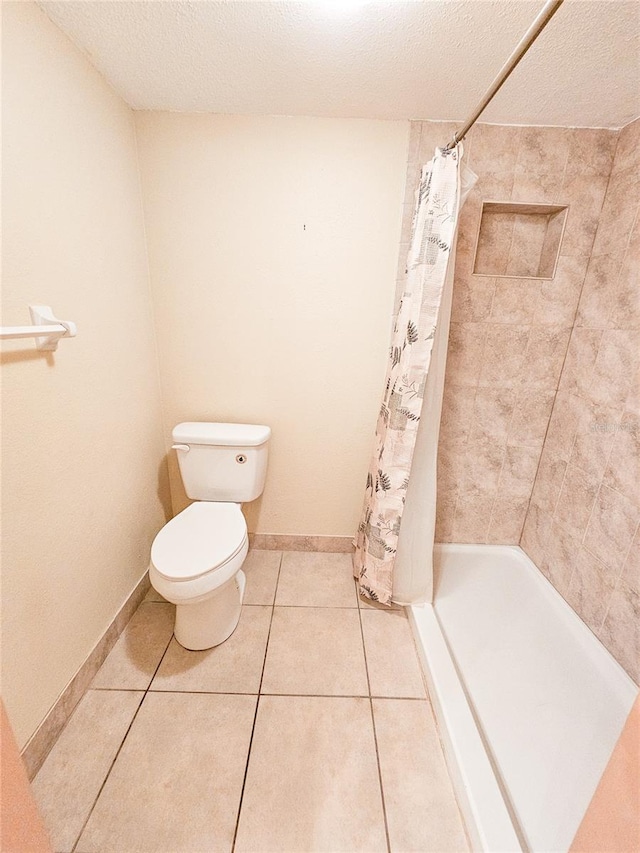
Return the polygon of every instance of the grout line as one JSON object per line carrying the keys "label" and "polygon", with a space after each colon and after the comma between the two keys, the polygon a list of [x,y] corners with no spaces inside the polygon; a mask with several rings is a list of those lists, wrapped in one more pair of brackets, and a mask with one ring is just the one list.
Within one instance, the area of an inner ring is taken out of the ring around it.
{"label": "grout line", "polygon": [[[147,686],[121,742],[112,761],[90,809],[86,819],[83,824],[73,846],[71,853],[75,853],[78,844],[87,825],[116,762],[123,748],[125,742],[142,706],[143,703],[146,698],[153,680],[161,665],[167,652],[173,638],[173,630],[164,650]],[[134,692],[143,692],[141,691],[131,691]]]}
{"label": "grout line", "polygon": [[[305,605],[275,604],[274,606],[280,609],[314,609],[335,610],[337,609],[350,611],[359,609],[359,605],[321,605],[315,604]],[[263,606],[261,605],[246,605],[249,606]]]}
{"label": "grout line", "polygon": [[252,748],[260,702],[260,698],[265,669],[271,631],[279,582],[283,559],[284,552],[281,552],[274,594],[273,603],[271,606],[271,614],[265,647],[261,674],[256,705],[247,754],[243,779],[234,830],[231,848],[231,853],[234,853],[241,815],[249,764]]}
{"label": "grout line", "polygon": [[369,697],[369,702],[373,736],[380,792],[387,849],[387,853],[391,853],[391,849],[387,815],[383,783],[380,762],[378,744],[370,682],[369,669],[366,651],[366,646],[362,618],[362,610],[358,599],[358,612],[365,667]]}
{"label": "grout line", "polygon": [[145,688],[141,687],[137,688],[129,687],[89,687],[87,692],[128,692],[141,693],[145,694],[147,692]]}
{"label": "grout line", "polygon": [[[317,609],[335,609],[354,610],[358,609],[359,604],[351,605],[337,605],[319,604],[299,605],[271,603],[253,603],[242,604],[242,607],[271,607],[275,606],[279,608],[294,609],[308,609],[312,608]],[[143,604],[162,604],[160,605],[170,604],[170,602],[164,601],[144,601]]]}
{"label": "grout line", "polygon": [[254,692],[241,691],[187,690],[171,689],[167,688],[153,690],[149,691],[156,694],[162,693],[166,693],[186,695],[220,695],[261,696],[289,698],[295,698],[352,699],[366,699],[370,698],[409,701],[425,701],[425,696],[404,696],[400,695],[396,696],[357,693],[345,694],[313,693],[281,693],[262,691],[259,694]]}

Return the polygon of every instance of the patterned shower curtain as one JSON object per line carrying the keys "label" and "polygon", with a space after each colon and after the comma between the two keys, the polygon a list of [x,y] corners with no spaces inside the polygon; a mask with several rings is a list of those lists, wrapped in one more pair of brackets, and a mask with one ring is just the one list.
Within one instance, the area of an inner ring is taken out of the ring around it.
{"label": "patterned shower curtain", "polygon": [[358,580],[361,594],[386,604],[391,602],[394,564],[405,500],[440,306],[452,246],[454,241],[460,202],[460,163],[462,145],[451,150],[437,149],[433,159],[423,167],[417,196],[407,268],[407,279],[393,331],[383,400],[377,422],[375,447],[367,479],[363,512],[356,539],[354,574]]}

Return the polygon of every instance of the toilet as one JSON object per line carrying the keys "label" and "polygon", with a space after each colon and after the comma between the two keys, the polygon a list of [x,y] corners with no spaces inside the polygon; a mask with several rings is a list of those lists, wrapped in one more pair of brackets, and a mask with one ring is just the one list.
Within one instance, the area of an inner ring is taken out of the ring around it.
{"label": "toilet", "polygon": [[242,568],[248,549],[248,532],[240,504],[254,500],[263,492],[266,475],[270,428],[262,425],[186,422],[175,426],[172,436],[186,495],[195,501],[166,524],[153,540],[149,571],[150,581],[155,590],[176,606],[175,637],[182,646],[190,650],[208,649],[223,642],[234,632],[239,620],[246,581]]}

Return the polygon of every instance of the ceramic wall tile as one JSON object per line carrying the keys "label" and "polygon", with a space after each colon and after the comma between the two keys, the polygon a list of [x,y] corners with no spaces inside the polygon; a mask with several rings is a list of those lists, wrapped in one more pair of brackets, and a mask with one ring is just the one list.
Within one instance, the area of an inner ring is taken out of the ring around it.
{"label": "ceramic wall tile", "polygon": [[576,322],[576,326],[587,326],[601,330],[605,325],[612,307],[611,296],[613,292],[617,293],[617,284],[619,280],[622,259],[614,255],[606,254],[591,257],[579,302]]}
{"label": "ceramic wall tile", "polygon": [[542,255],[544,248],[548,225],[548,217],[540,215],[523,215],[515,214],[512,236],[505,273],[510,276],[536,277],[541,275],[540,270]]}
{"label": "ceramic wall tile", "polygon": [[500,473],[498,489],[502,496],[507,497],[529,499],[540,461],[540,454],[537,447],[506,445],[502,468]]}
{"label": "ceramic wall tile", "polygon": [[467,445],[465,452],[464,471],[462,482],[462,492],[467,496],[482,495],[486,497],[495,493],[503,464],[505,452],[504,446],[490,442],[475,442]]}
{"label": "ceramic wall tile", "polygon": [[573,530],[553,520],[549,528],[547,540],[545,544],[545,558],[539,568],[562,595],[565,597],[579,557],[580,549],[580,536],[575,534]]}
{"label": "ceramic wall tile", "polygon": [[541,570],[546,558],[546,549],[552,524],[552,512],[547,511],[546,507],[541,507],[531,502],[526,516],[520,541],[521,546]]}
{"label": "ceramic wall tile", "polygon": [[566,168],[566,175],[571,177],[577,175],[604,175],[608,177],[611,171],[619,133],[613,130],[596,128],[597,129],[580,128],[570,131],[570,143]]}
{"label": "ceramic wall tile", "polygon": [[601,627],[615,586],[616,578],[601,562],[584,548],[579,548],[578,557],[566,591],[566,599],[587,625],[596,633]]}
{"label": "ceramic wall tile", "polygon": [[529,327],[524,325],[514,325],[488,324],[486,330],[486,337],[479,380],[479,385],[493,387],[512,387],[519,384],[525,365],[525,353],[529,336]]}
{"label": "ceramic wall tile", "polygon": [[506,275],[509,258],[511,244],[514,232],[515,216],[502,214],[493,214],[485,212],[482,216],[481,225],[478,237],[473,272],[480,275]]}
{"label": "ceramic wall tile", "polygon": [[516,126],[505,126],[486,124],[477,124],[474,129],[473,143],[470,155],[470,166],[478,174],[485,172],[501,172],[512,173],[516,165],[520,143],[521,128]]}
{"label": "ceramic wall tile", "polygon": [[584,400],[576,394],[559,390],[556,395],[545,440],[544,449],[553,453],[565,461],[569,460],[580,421],[586,404]]}
{"label": "ceramic wall tile", "polygon": [[485,494],[464,494],[459,495],[456,505],[455,514],[452,526],[452,541],[460,543],[482,543],[486,541],[491,520],[492,500]]}
{"label": "ceramic wall tile", "polygon": [[442,147],[450,142],[459,125],[454,122],[439,122],[422,122],[419,150],[419,160],[423,163],[428,162],[434,155],[436,147]]}
{"label": "ceramic wall tile", "polygon": [[438,478],[438,493],[436,509],[435,536],[435,542],[448,542],[453,541],[453,528],[457,498],[457,488],[453,491],[443,492],[440,487],[440,481]]}
{"label": "ceramic wall tile", "polygon": [[538,304],[540,289],[540,282],[534,279],[504,278],[496,278],[495,283],[495,289],[491,309],[491,323],[525,324],[533,322]]}
{"label": "ceramic wall tile", "polygon": [[640,330],[640,215],[638,215],[633,230],[638,233],[632,235],[621,264],[617,285],[611,301],[608,323],[609,328],[628,329]]}
{"label": "ceramic wall tile", "polygon": [[487,320],[492,312],[492,307],[496,285],[496,278],[471,275],[466,275],[455,281],[452,308],[452,322],[477,322]]}
{"label": "ceramic wall tile", "polygon": [[519,390],[507,439],[509,444],[521,446],[542,448],[549,421],[556,390],[538,387],[537,385],[526,385]]}
{"label": "ceramic wall tile", "polygon": [[551,171],[532,172],[523,167],[518,166],[515,171],[512,185],[511,200],[517,202],[552,203],[558,201],[561,186],[558,173]]}
{"label": "ceramic wall tile", "polygon": [[514,540],[520,538],[529,503],[528,496],[524,498],[505,493],[497,496],[493,505],[491,519],[486,541],[490,544],[511,544]]}
{"label": "ceramic wall tile", "polygon": [[[562,190],[572,208],[558,267],[562,289],[542,288],[536,322],[544,312],[569,317],[568,300],[574,299],[585,262],[589,261],[574,325],[520,543],[525,550],[634,679],[640,680],[640,541],[637,534],[640,517],[640,352],[638,337],[640,322],[640,119],[617,133],[604,130],[573,130]],[[596,220],[597,228],[589,256],[588,241]],[[614,141],[618,144],[611,164]]]}
{"label": "ceramic wall tile", "polygon": [[563,204],[568,205],[568,210],[563,239],[563,251],[568,254],[590,253],[592,248],[602,209],[608,182],[608,175],[566,175],[557,199]]}
{"label": "ceramic wall tile", "polygon": [[604,623],[598,634],[603,643],[626,670],[633,680],[640,685],[640,593],[620,579],[612,595]]}
{"label": "ceramic wall tile", "polygon": [[482,356],[486,335],[486,326],[481,323],[451,323],[445,382],[457,385],[477,385],[482,365]]}
{"label": "ceramic wall tile", "polygon": [[611,440],[611,448],[603,478],[604,484],[622,494],[636,506],[640,506],[640,419],[633,413],[627,412],[622,415],[619,422],[607,423],[608,434]]}
{"label": "ceramic wall tile", "polygon": [[599,482],[598,478],[585,472],[573,465],[569,464],[566,470],[557,505],[554,514],[554,520],[558,526],[564,528],[580,541],[586,531],[599,487]]}
{"label": "ceramic wall tile", "polygon": [[640,509],[621,494],[603,484],[599,490],[584,538],[584,546],[604,564],[620,574],[625,562],[640,520]]}
{"label": "ceramic wall tile", "polygon": [[518,390],[514,388],[501,388],[479,387],[476,391],[473,412],[473,420],[470,431],[470,438],[475,442],[488,442],[500,446],[505,444],[515,405]]}
{"label": "ceramic wall tile", "polygon": [[564,172],[569,153],[571,141],[571,133],[567,128],[553,127],[522,127],[520,137],[520,144],[516,168],[534,174],[542,172],[553,172],[561,176]]}
{"label": "ceramic wall tile", "polygon": [[552,279],[556,268],[559,251],[566,221],[566,209],[563,210],[548,217],[544,238],[541,250],[537,275],[543,278]]}
{"label": "ceramic wall tile", "polygon": [[466,444],[472,426],[475,400],[476,396],[476,388],[472,386],[447,385],[444,390],[440,430],[440,439],[443,444],[452,445],[462,445]]}
{"label": "ceramic wall tile", "polygon": [[553,279],[540,282],[539,293],[539,299],[534,318],[535,325],[547,325],[545,324],[572,326],[589,260],[588,256],[561,254],[558,258],[556,269]]}
{"label": "ceramic wall tile", "polygon": [[528,384],[535,384],[547,389],[556,390],[566,355],[571,332],[571,327],[550,325],[532,325],[530,329],[525,359],[527,372],[526,379]]}
{"label": "ceramic wall tile", "polygon": [[590,401],[584,401],[584,406],[578,426],[570,458],[570,462],[585,471],[601,479],[606,468],[614,438],[622,416],[622,412],[614,408],[597,404]]}
{"label": "ceramic wall tile", "polygon": [[442,498],[457,496],[462,484],[466,453],[466,446],[440,444],[437,463],[437,479],[438,501]]}
{"label": "ceramic wall tile", "polygon": [[617,146],[615,150],[615,155],[612,167],[612,174],[615,175],[620,171],[624,171],[630,168],[637,168],[638,164],[638,152],[640,149],[640,119],[637,119],[623,127],[619,134]]}
{"label": "ceramic wall tile", "polygon": [[545,444],[539,463],[531,496],[532,504],[547,511],[552,514],[555,510],[566,471],[567,462],[549,450]]}
{"label": "ceramic wall tile", "polygon": [[623,582],[640,596],[640,525],[637,530],[632,544],[626,559],[620,579]]}
{"label": "ceramic wall tile", "polygon": [[589,396],[595,401],[604,405],[623,407],[625,403],[633,380],[640,365],[640,350],[637,333],[633,330],[623,329],[607,329],[603,333],[593,371],[591,383],[588,388]]}
{"label": "ceramic wall tile", "polygon": [[574,327],[571,336],[559,384],[559,388],[564,391],[580,393],[585,393],[593,380],[593,368],[597,359],[603,332],[599,329],[582,328]]}
{"label": "ceramic wall tile", "polygon": [[[506,448],[523,448],[527,466],[536,466],[546,434],[555,464],[540,480],[536,499],[553,493],[556,501],[560,486],[556,478],[571,455],[583,400],[577,395],[595,380],[594,370],[604,326],[575,336],[551,424],[550,412],[565,360],[617,137],[611,131],[552,128],[521,128],[477,124],[467,140],[466,157],[479,178],[460,215],[452,315],[439,459],[437,528],[440,541],[498,541],[510,531],[518,542],[525,485],[526,477],[517,489],[505,491],[496,482],[496,459],[511,460]],[[557,251],[548,245],[550,229],[558,237],[564,223],[562,213],[553,218],[555,232],[548,217],[540,216],[540,233],[532,235],[531,216],[504,215],[485,217],[489,227],[479,233],[483,201],[563,202],[574,208],[573,230]],[[442,124],[422,123],[419,132],[412,129],[411,148],[424,157],[446,128]],[[473,274],[474,268],[525,273],[532,268],[522,264],[523,255],[530,254],[532,238],[539,260],[533,278]],[[551,261],[557,265],[550,280],[536,278],[551,267]],[[510,467],[505,469],[504,478],[513,475]],[[474,410],[469,419],[470,399]],[[512,519],[507,510],[511,499]]]}
{"label": "ceramic wall tile", "polygon": [[593,254],[622,254],[626,248],[631,230],[635,221],[640,200],[640,175],[637,167],[612,174],[609,182],[598,225],[598,232],[594,241],[593,248]]}

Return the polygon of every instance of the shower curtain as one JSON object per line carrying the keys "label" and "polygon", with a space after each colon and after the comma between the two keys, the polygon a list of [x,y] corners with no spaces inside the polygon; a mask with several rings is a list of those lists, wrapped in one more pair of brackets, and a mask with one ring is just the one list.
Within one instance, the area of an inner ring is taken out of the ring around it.
{"label": "shower curtain", "polygon": [[[431,517],[422,519],[428,536],[420,536],[426,565],[416,567],[429,599],[431,592],[431,555],[435,522],[435,454],[439,425],[450,308],[456,228],[461,204],[477,178],[468,170],[461,171],[462,145],[450,150],[437,148],[433,159],[423,167],[416,200],[407,268],[407,280],[393,330],[384,395],[377,423],[375,447],[366,484],[363,512],[356,539],[354,574],[358,580],[361,594],[386,604],[406,597],[394,596],[394,568],[398,554],[400,527],[406,503],[415,448],[422,415],[427,419],[426,445],[433,449],[433,471],[427,471],[426,495],[432,495]],[[444,346],[444,354],[438,352],[438,378],[429,374],[436,335]],[[444,292],[447,307],[444,332],[438,326]]]}

